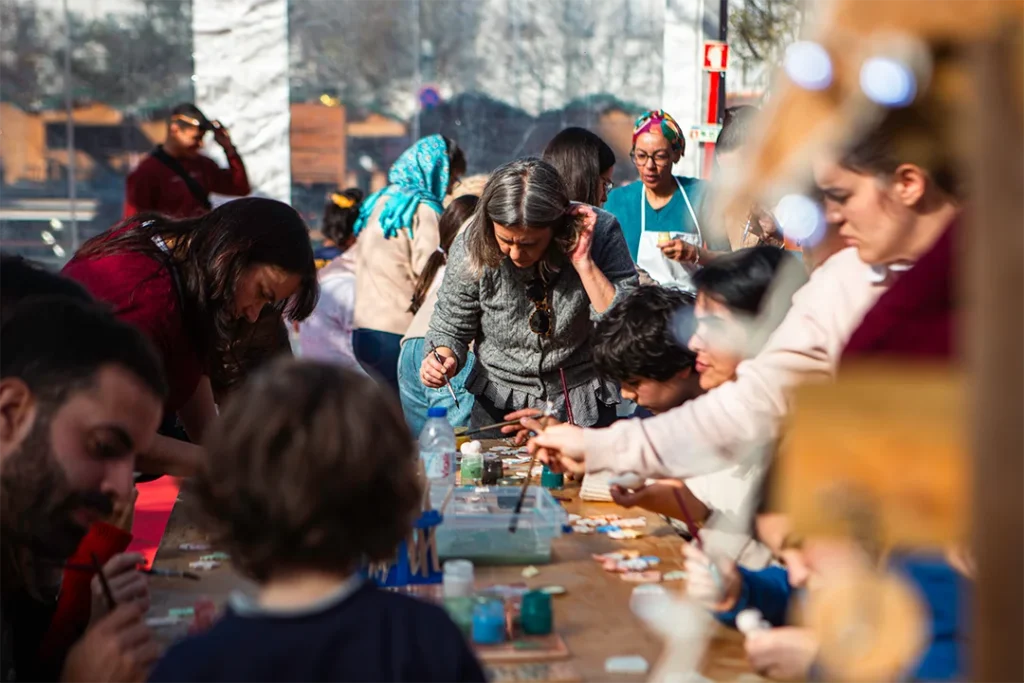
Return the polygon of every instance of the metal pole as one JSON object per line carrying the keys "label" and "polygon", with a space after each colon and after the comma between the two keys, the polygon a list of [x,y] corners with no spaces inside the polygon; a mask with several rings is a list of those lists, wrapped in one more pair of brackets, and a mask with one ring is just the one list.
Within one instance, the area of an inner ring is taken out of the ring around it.
{"label": "metal pole", "polygon": [[[729,0],[720,0],[719,19],[719,33],[718,40],[727,44],[729,5]],[[720,88],[718,104],[717,123],[723,124],[726,106],[726,72],[723,71],[720,77],[721,79],[719,84]]]}
{"label": "metal pole", "polygon": [[79,239],[76,206],[76,172],[74,136],[73,104],[71,68],[72,34],[71,19],[67,0],[63,0],[63,9],[66,33],[66,47],[64,57],[64,85],[66,117],[67,152],[68,156],[67,171],[68,197],[70,215],[71,254],[75,253],[79,246]]}

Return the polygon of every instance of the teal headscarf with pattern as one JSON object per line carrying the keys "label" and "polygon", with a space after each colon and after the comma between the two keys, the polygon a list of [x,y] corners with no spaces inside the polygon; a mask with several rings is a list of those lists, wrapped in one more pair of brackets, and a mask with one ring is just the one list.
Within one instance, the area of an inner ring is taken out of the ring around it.
{"label": "teal headscarf with pattern", "polygon": [[439,214],[443,212],[443,200],[448,188],[450,173],[449,151],[443,135],[431,135],[416,142],[397,159],[389,171],[387,187],[373,194],[362,204],[354,229],[356,236],[365,227],[378,202],[384,200],[385,204],[379,215],[379,222],[386,238],[394,238],[401,229],[407,229],[411,238],[414,215],[419,204],[424,203]]}

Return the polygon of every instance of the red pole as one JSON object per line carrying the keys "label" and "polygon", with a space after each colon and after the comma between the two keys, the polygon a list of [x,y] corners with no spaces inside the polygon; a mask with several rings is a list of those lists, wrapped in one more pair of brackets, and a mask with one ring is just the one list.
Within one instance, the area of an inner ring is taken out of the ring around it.
{"label": "red pole", "polygon": [[[722,73],[718,71],[710,71],[709,96],[708,107],[706,120],[708,124],[718,124],[718,119],[720,92],[720,88]],[[712,175],[715,144],[711,142],[705,142],[703,149],[704,151],[701,177],[708,180]]]}

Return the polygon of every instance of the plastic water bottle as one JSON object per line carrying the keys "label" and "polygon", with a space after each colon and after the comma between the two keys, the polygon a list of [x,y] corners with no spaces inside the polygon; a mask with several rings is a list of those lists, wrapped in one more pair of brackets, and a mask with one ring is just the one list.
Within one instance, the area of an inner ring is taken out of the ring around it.
{"label": "plastic water bottle", "polygon": [[431,484],[453,484],[455,480],[456,440],[454,431],[447,419],[447,408],[438,406],[428,408],[427,419],[419,438],[420,456],[423,461],[427,476]]}

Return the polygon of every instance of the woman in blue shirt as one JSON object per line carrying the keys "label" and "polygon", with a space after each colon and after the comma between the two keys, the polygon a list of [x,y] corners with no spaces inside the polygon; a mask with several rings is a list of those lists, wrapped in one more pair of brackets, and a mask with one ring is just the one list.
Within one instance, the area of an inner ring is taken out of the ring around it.
{"label": "woman in blue shirt", "polygon": [[646,112],[635,123],[631,155],[640,176],[639,180],[610,192],[604,208],[618,219],[634,262],[659,283],[692,291],[690,277],[701,264],[714,256],[712,250],[728,251],[728,244],[708,243],[712,236],[700,220],[707,191],[707,184],[699,179],[672,175],[672,167],[685,153],[685,141],[678,123],[663,110]]}

